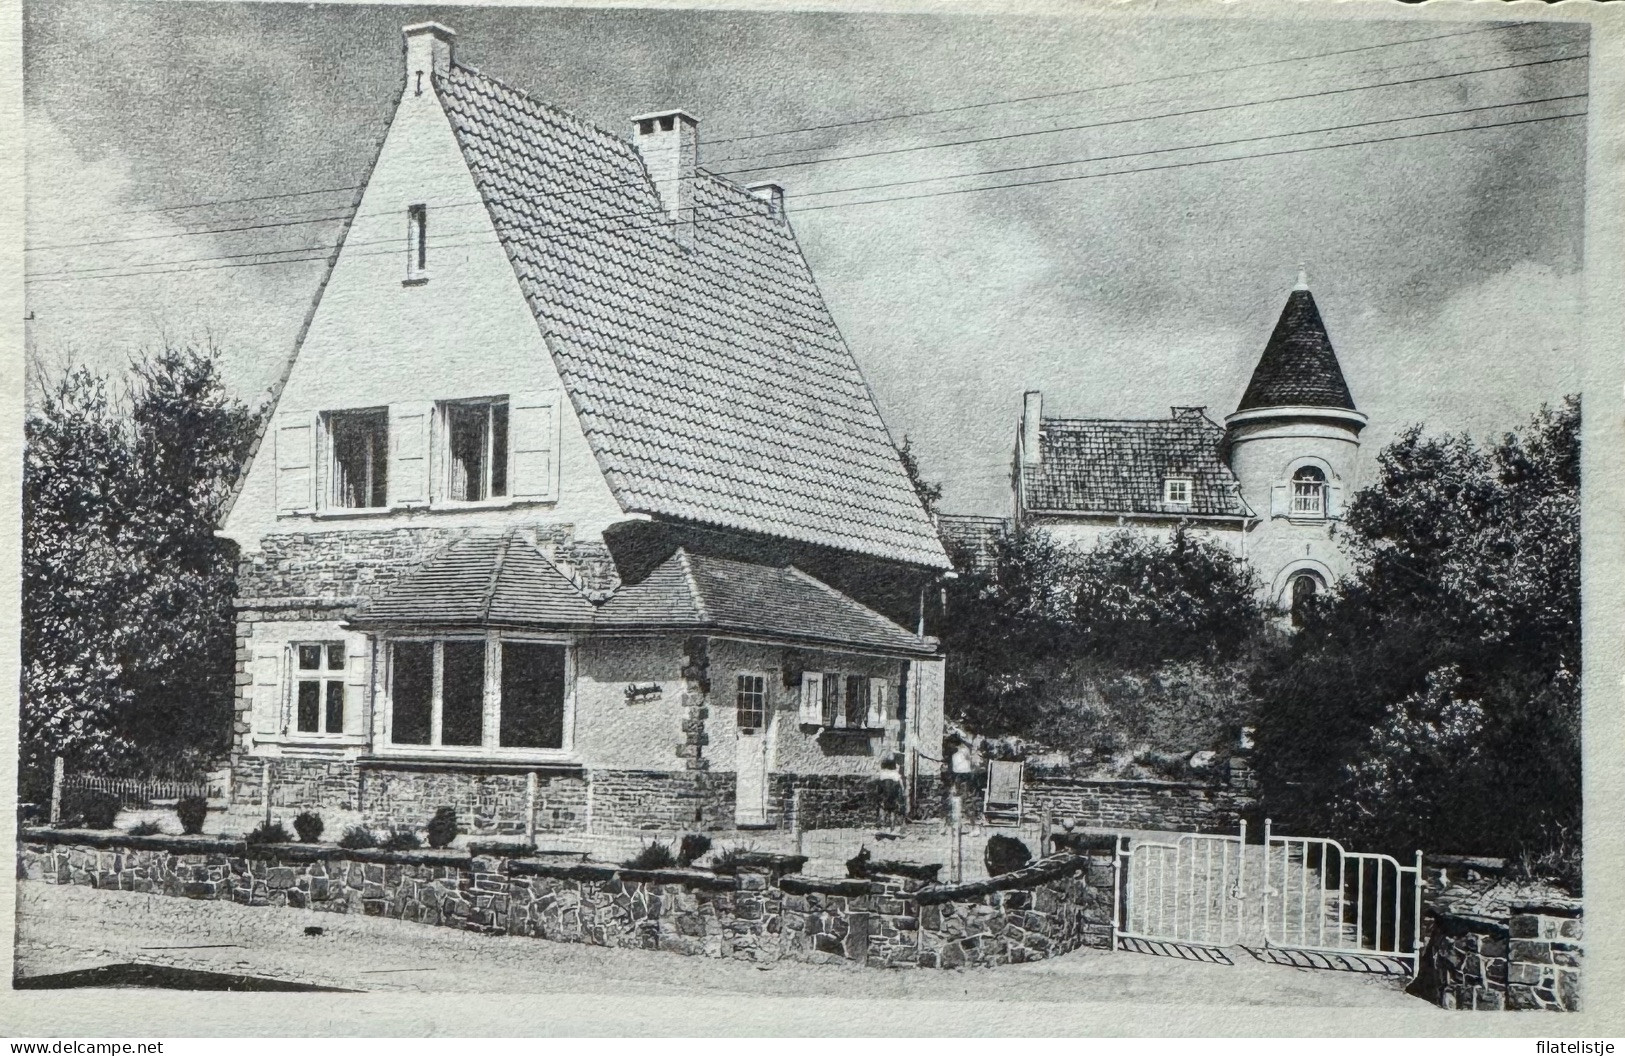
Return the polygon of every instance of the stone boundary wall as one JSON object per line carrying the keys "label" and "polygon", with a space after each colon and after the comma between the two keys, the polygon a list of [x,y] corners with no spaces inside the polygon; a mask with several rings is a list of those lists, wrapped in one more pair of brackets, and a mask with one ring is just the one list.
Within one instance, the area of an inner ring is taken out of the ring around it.
{"label": "stone boundary wall", "polygon": [[1026,781],[1023,799],[1024,813],[1031,815],[1048,811],[1058,818],[1071,818],[1082,828],[1187,831],[1217,834],[1234,834],[1240,820],[1254,808],[1256,801],[1247,789],[1230,784],[1201,784],[1140,780],[1086,779],[1030,776]]}
{"label": "stone boundary wall", "polygon": [[785,875],[803,860],[769,855],[729,876],[695,869],[643,871],[543,856],[513,857],[462,850],[391,852],[298,844],[258,845],[207,837],[137,837],[117,833],[34,829],[19,834],[20,878],[201,899],[372,915],[478,932],[760,962],[788,960],[901,968],[987,966],[1044,959],[1084,946],[1111,947],[1112,860],[1107,852],[1054,855],[1011,874],[967,884],[945,885],[889,875],[860,880]]}
{"label": "stone boundary wall", "polygon": [[1412,992],[1448,1009],[1493,1009],[1578,1011],[1584,934],[1580,901],[1562,896],[1497,902],[1493,897],[1471,899],[1464,905],[1451,901],[1448,893],[1428,906],[1432,932],[1425,946]]}

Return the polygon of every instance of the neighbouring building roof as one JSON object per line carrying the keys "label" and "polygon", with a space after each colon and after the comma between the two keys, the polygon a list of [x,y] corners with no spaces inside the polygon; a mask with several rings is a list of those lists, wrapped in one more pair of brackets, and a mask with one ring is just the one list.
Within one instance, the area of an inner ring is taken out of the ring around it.
{"label": "neighbouring building roof", "polygon": [[1010,531],[1012,521],[1008,518],[982,515],[938,514],[937,521],[939,533],[950,552],[958,551],[966,555],[974,568],[985,569],[993,566],[995,541]]}
{"label": "neighbouring building roof", "polygon": [[937,641],[911,632],[793,566],[777,568],[678,551],[643,580],[608,594],[590,591],[579,576],[519,534],[469,536],[447,546],[416,572],[392,585],[369,602],[350,622],[361,627],[523,627],[588,630],[603,632],[668,631],[683,633],[728,633],[815,646],[918,655],[933,655]]}
{"label": "neighbouring building roof", "polygon": [[[1252,512],[1241,497],[1239,482],[1220,453],[1225,429],[1206,417],[1201,408],[1177,408],[1169,419],[1117,420],[1042,418],[1039,433],[1040,462],[1021,467],[1021,499],[1024,510],[1068,513],[1251,516]],[[1191,503],[1166,504],[1164,484],[1170,477],[1191,479]]]}
{"label": "neighbouring building roof", "polygon": [[608,483],[626,510],[799,540],[934,568],[947,568],[947,556],[908,478],[860,370],[830,315],[786,220],[744,187],[702,171],[695,177],[692,248],[678,246],[637,149],[628,141],[537,101],[463,65],[434,78],[455,134]]}
{"label": "neighbouring building roof", "polygon": [[1285,406],[1331,407],[1354,410],[1355,406],[1313,297],[1308,289],[1301,286],[1292,291],[1238,407],[1238,411]]}

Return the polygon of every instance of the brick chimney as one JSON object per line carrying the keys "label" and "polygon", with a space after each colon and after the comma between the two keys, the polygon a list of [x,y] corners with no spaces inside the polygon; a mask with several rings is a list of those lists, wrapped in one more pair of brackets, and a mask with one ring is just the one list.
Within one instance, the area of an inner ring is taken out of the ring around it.
{"label": "brick chimney", "polygon": [[637,116],[632,119],[633,142],[641,154],[664,211],[680,244],[686,247],[692,244],[694,184],[698,154],[697,119],[681,110],[670,110]]}
{"label": "brick chimney", "polygon": [[1042,414],[1042,391],[1032,390],[1024,393],[1024,403],[1021,427],[1021,441],[1022,461],[1027,464],[1036,465],[1041,463],[1041,451],[1039,442]]}
{"label": "brick chimney", "polygon": [[405,62],[406,90],[413,95],[421,95],[431,91],[430,79],[435,74],[446,74],[452,62],[455,32],[433,21],[405,26],[402,31],[405,41]]}

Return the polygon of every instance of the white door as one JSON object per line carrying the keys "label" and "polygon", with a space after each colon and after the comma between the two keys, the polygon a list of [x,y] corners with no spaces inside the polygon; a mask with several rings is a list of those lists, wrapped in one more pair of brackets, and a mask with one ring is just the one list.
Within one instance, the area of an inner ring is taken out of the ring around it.
{"label": "white door", "polygon": [[743,827],[767,825],[768,767],[772,715],[767,696],[768,678],[764,675],[742,674],[737,677],[736,732],[736,825]]}

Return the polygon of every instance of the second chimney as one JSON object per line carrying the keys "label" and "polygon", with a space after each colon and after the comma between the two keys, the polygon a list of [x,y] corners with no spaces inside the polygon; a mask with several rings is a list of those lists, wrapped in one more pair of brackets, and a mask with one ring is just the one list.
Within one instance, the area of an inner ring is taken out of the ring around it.
{"label": "second chimney", "polygon": [[1022,461],[1027,464],[1036,465],[1041,463],[1040,434],[1042,414],[1042,391],[1031,390],[1024,394],[1023,416],[1021,426],[1021,441]]}
{"label": "second chimney", "polygon": [[692,237],[694,186],[698,155],[697,119],[682,110],[671,110],[637,116],[632,119],[634,144],[640,152],[663,209],[680,243],[685,246],[691,245]]}

